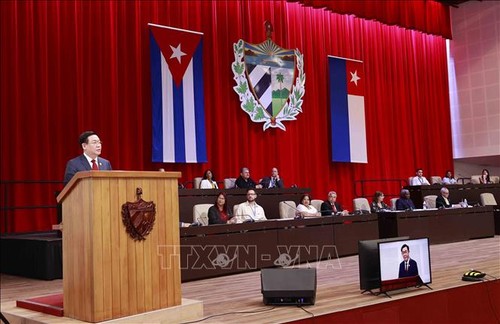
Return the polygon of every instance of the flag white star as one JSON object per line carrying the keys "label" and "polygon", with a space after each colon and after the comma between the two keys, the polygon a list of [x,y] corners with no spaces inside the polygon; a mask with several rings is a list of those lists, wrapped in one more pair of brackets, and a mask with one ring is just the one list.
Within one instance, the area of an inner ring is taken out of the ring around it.
{"label": "flag white star", "polygon": [[351,76],[351,78],[350,82],[354,82],[357,87],[357,81],[360,80],[360,76],[359,78],[357,74],[357,69],[354,73],[350,72]]}
{"label": "flag white star", "polygon": [[172,54],[170,58],[170,59],[175,58],[177,59],[180,64],[181,62],[181,57],[187,54],[181,51],[181,44],[179,43],[180,44],[176,47],[170,46],[172,50]]}

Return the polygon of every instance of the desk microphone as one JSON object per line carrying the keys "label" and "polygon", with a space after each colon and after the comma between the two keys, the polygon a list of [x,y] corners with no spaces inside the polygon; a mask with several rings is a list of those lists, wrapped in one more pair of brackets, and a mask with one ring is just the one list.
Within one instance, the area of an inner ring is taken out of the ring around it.
{"label": "desk microphone", "polygon": [[256,222],[252,215],[246,214],[234,214],[232,218],[236,217],[236,219],[240,218],[244,218],[244,220],[240,223],[251,223]]}

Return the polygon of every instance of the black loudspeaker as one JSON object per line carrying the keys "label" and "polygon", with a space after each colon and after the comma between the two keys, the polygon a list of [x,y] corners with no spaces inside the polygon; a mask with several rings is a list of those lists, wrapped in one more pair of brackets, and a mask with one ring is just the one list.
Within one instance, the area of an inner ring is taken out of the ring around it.
{"label": "black loudspeaker", "polygon": [[314,305],[316,296],[317,279],[316,276],[316,268],[308,269],[292,269],[277,268],[273,269],[261,269],[261,288],[263,296],[263,301],[265,305]]}

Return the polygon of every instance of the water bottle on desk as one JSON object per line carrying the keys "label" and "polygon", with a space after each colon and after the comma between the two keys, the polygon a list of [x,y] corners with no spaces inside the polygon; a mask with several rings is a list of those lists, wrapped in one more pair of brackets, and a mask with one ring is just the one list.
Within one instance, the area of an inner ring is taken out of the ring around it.
{"label": "water bottle on desk", "polygon": [[423,208],[424,210],[428,209],[428,207],[426,202],[424,199],[423,204]]}
{"label": "water bottle on desk", "polygon": [[467,208],[468,206],[468,204],[467,199],[464,199],[464,207]]}

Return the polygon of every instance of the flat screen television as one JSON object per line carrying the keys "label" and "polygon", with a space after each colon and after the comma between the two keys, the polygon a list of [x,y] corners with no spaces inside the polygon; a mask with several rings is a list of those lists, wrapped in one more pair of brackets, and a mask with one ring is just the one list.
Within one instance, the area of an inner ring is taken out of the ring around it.
{"label": "flat screen television", "polygon": [[358,241],[358,256],[359,266],[360,288],[363,292],[380,288],[380,276],[379,253],[378,243],[383,242],[390,242],[394,241],[409,240],[408,236],[403,237],[387,238],[383,239],[369,240]]}
{"label": "flat screen television", "polygon": [[387,242],[378,242],[381,289],[382,292],[418,285],[426,285],[432,282],[431,273],[431,266],[429,244],[428,238],[420,238],[416,239],[410,239]]}

